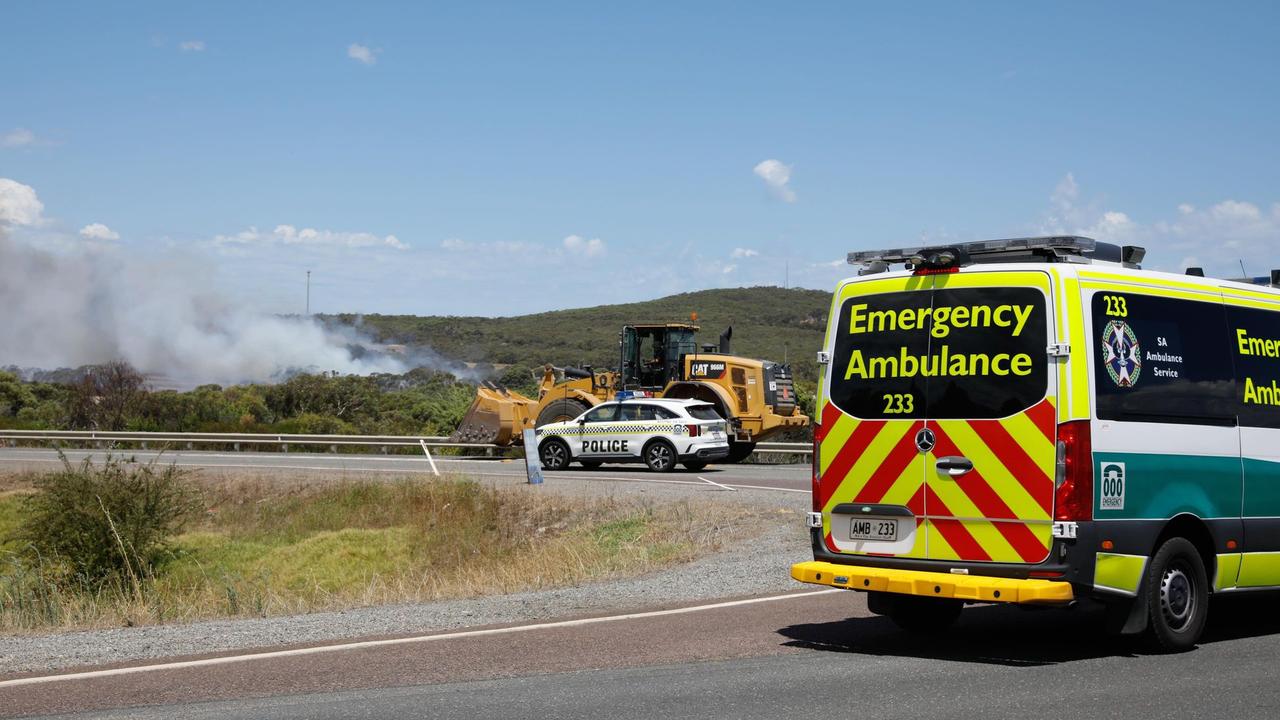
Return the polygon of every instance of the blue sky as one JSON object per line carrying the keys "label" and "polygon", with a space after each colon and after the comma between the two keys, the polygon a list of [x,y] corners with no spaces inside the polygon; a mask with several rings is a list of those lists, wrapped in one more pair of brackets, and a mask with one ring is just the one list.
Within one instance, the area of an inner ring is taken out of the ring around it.
{"label": "blue sky", "polygon": [[220,290],[268,312],[301,311],[304,270],[313,269],[313,311],[499,315],[636,300],[699,288],[782,283],[788,265],[792,284],[826,289],[850,269],[840,262],[850,249],[1064,231],[1149,246],[1149,265],[1171,270],[1198,263],[1219,274],[1237,273],[1239,258],[1257,275],[1280,262],[1280,145],[1276,141],[1279,6],[1272,3],[1204,5],[1169,3],[829,3],[513,4],[7,3],[0,31],[0,221],[14,240],[55,253],[98,252],[128,258],[176,256],[201,267]]}

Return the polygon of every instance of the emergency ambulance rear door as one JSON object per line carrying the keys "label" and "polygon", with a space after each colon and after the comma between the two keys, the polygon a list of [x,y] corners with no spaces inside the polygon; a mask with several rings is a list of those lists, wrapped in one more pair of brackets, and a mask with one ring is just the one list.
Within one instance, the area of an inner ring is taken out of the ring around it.
{"label": "emergency ambulance rear door", "polygon": [[920,358],[928,353],[928,323],[934,279],[930,276],[901,276],[854,280],[842,285],[834,295],[825,347],[831,352],[818,400],[819,423],[815,430],[814,508],[822,513],[824,543],[829,551],[847,554],[926,558],[926,535],[922,527],[925,514],[925,457],[917,445],[929,436],[925,431],[925,379],[909,367],[904,371],[902,357]]}
{"label": "emergency ambulance rear door", "polygon": [[926,467],[924,497],[927,558],[971,562],[1038,563],[1047,558],[1052,542],[1056,429],[1057,373],[1049,353],[1054,323],[1050,274],[1036,271],[985,271],[965,268],[957,272],[933,276],[929,374],[925,381],[925,417],[934,444],[921,449]]}

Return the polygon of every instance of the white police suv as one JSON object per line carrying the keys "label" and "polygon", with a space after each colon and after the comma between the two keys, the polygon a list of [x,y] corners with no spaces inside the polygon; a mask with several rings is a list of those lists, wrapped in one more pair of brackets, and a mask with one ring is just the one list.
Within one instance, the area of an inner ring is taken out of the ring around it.
{"label": "white police suv", "polygon": [[617,400],[597,405],[573,420],[544,425],[536,430],[541,463],[546,470],[563,470],[575,459],[587,468],[595,468],[606,462],[616,463],[643,462],[653,471],[668,472],[681,463],[690,470],[701,470],[711,461],[726,457],[729,451],[726,423],[709,403],[696,400],[638,398]]}

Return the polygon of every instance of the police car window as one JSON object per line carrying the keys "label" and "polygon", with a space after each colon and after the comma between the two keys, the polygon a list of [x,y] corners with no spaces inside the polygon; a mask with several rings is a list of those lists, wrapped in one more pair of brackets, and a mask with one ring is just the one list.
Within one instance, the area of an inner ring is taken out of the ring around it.
{"label": "police car window", "polygon": [[711,405],[697,405],[688,408],[688,412],[691,417],[701,420],[716,420],[721,419],[719,415]]}
{"label": "police car window", "polygon": [[637,407],[638,413],[638,420],[645,421],[653,421],[658,419],[657,408],[651,405],[642,405]]}
{"label": "police car window", "polygon": [[642,416],[643,412],[641,406],[635,405],[622,405],[620,408],[620,414],[618,419],[622,421],[636,421],[644,419]]}
{"label": "police car window", "polygon": [[1234,360],[1236,381],[1235,394],[1240,424],[1245,426],[1275,428],[1280,427],[1280,312],[1251,308],[1229,307],[1227,311],[1229,327],[1229,350]]}
{"label": "police car window", "polygon": [[657,406],[653,406],[656,420],[665,420],[676,419],[679,415],[663,407]]}
{"label": "police car window", "polygon": [[585,417],[586,422],[602,422],[613,421],[619,406],[616,404],[606,404],[597,407],[588,412]]}
{"label": "police car window", "polygon": [[1231,425],[1236,423],[1236,392],[1227,328],[1226,310],[1221,303],[1103,291],[1095,293],[1091,301],[1094,354],[1094,382],[1098,417],[1102,419],[1193,424]]}

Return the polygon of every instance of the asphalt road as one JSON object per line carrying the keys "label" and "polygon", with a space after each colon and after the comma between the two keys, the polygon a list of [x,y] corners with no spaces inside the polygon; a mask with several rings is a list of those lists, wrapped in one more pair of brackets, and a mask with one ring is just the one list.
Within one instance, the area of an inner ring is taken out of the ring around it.
{"label": "asphalt road", "polygon": [[1173,656],[1149,655],[1129,640],[1103,636],[1096,610],[1032,611],[990,606],[969,608],[951,633],[930,637],[906,635],[882,618],[868,616],[861,594],[837,591],[725,606],[482,632],[228,663],[16,686],[0,683],[0,715],[70,712],[76,717],[133,718],[484,718],[513,714],[535,718],[772,718],[792,716],[902,718],[1107,717],[1272,718],[1280,704],[1277,661],[1280,656],[1280,623],[1268,598],[1215,601],[1215,618],[1203,644],[1191,653]]}
{"label": "asphalt road", "polygon": [[[180,451],[176,450],[158,451],[127,450],[119,453],[146,462],[157,457],[184,467],[234,470],[283,471],[334,474],[379,474],[400,475],[432,473],[432,467],[424,455],[401,455]],[[629,465],[606,465],[591,471],[576,465],[565,471],[544,474],[549,480],[560,477],[705,486],[711,482],[744,489],[760,489],[810,493],[810,470],[808,465],[713,465],[694,473],[681,468],[671,473],[653,473],[641,464]],[[478,477],[525,477],[524,460],[454,458],[441,456],[433,459],[441,472],[456,472]],[[56,450],[0,447],[0,469],[41,470],[60,463]],[[101,460],[106,453],[101,450],[64,450],[67,458],[76,463],[88,456]]]}

